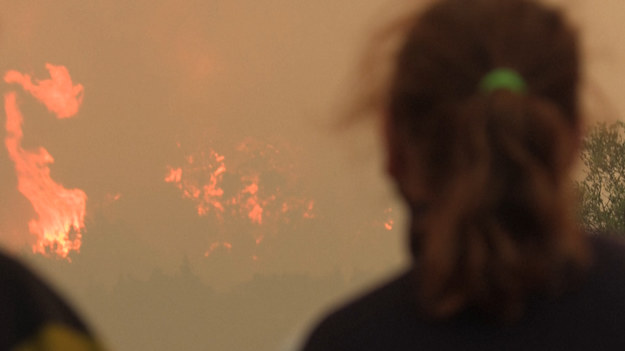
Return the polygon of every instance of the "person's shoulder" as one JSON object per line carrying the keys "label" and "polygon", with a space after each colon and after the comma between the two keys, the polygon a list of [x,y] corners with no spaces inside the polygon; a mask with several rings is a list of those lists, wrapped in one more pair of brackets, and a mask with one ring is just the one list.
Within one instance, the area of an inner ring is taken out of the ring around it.
{"label": "person's shoulder", "polygon": [[30,286],[41,283],[41,279],[29,268],[18,259],[7,253],[0,250],[0,282],[5,288],[3,293],[20,291],[26,289]]}
{"label": "person's shoulder", "polygon": [[[614,336],[623,335],[620,330],[613,330],[612,325],[622,325],[625,321],[625,241],[617,235],[606,233],[593,233],[588,235],[592,256],[592,260],[583,283],[576,289],[571,290],[571,294],[566,294],[560,301],[560,306],[566,306],[566,310],[572,313],[578,313],[578,318],[580,325],[584,325],[584,329],[589,331],[600,325],[600,330],[594,331],[598,336],[611,330]],[[603,339],[610,340],[609,336]]]}
{"label": "person's shoulder", "polygon": [[[414,320],[416,313],[416,307],[414,301],[412,276],[411,272],[403,272],[380,285],[330,313],[320,322],[310,335],[303,350],[307,351],[320,350],[338,350],[355,349],[355,345],[365,344],[370,337],[377,335],[376,339],[383,339],[380,334],[384,334],[387,330],[389,335],[398,332],[397,328],[403,319],[410,321]],[[365,345],[362,349],[367,349]]]}
{"label": "person's shoulder", "polygon": [[3,274],[0,274],[0,279],[12,279],[17,272],[23,272],[27,270],[23,265],[6,253],[0,250],[0,272]]}
{"label": "person's shoulder", "polygon": [[608,254],[610,258],[615,258],[622,257],[622,254],[625,253],[625,234],[622,235],[614,233],[605,232],[593,232],[588,234],[587,234],[593,248],[595,250],[602,254]]}
{"label": "person's shoulder", "polygon": [[602,275],[625,275],[625,237],[618,236],[614,234],[597,233],[593,234],[589,234],[589,238],[591,245],[594,271]]}
{"label": "person's shoulder", "polygon": [[535,326],[538,323],[545,328],[558,328],[564,335],[568,335],[566,340],[558,339],[558,333],[554,333],[551,339],[577,346],[577,349],[610,350],[625,349],[625,337],[620,326],[625,323],[625,241],[618,236],[607,233],[590,233],[588,237],[588,242],[591,249],[592,259],[589,269],[583,282],[555,300],[547,300],[537,315],[541,318],[533,320]]}
{"label": "person's shoulder", "polygon": [[101,350],[88,327],[69,305],[45,280],[40,277],[31,269],[17,259],[0,251],[0,306],[0,350],[11,349],[37,350],[41,349],[52,350],[70,349],[75,350]]}

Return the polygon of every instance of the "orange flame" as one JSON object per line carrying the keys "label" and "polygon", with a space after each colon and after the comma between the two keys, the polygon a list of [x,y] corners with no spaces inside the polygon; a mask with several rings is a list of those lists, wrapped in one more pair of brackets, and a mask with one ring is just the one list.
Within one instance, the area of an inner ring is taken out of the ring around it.
{"label": "orange flame", "polygon": [[[186,157],[187,166],[184,171],[185,177],[183,177],[183,169],[168,167],[168,173],[164,179],[165,182],[172,183],[183,192],[183,196],[194,200],[198,204],[196,205],[198,215],[203,216],[214,210],[220,213],[224,212],[224,207],[219,198],[223,195],[223,189],[220,188],[220,183],[226,170],[224,162],[225,157],[211,150],[206,160],[200,159],[201,162],[206,162],[206,164],[196,165],[196,159],[192,154]],[[208,180],[207,184],[200,184],[197,178],[204,175],[204,173],[208,173]],[[203,152],[201,156],[206,156]]]}
{"label": "orange flame", "polygon": [[[80,251],[87,196],[81,189],[66,189],[51,179],[48,165],[54,162],[53,158],[43,146],[35,151],[24,150],[21,145],[23,134],[22,128],[23,118],[18,106],[16,92],[9,92],[4,96],[7,134],[5,144],[11,160],[13,161],[18,179],[18,190],[30,201],[38,218],[29,221],[29,231],[38,238],[33,247],[33,252],[44,254],[50,252],[67,259],[71,250]],[[69,118],[76,114],[81,104],[83,96],[83,85],[73,85],[66,67],[45,64],[52,78],[33,83],[30,76],[16,71],[8,71],[4,77],[5,83],[17,83],[43,104],[60,119]]]}
{"label": "orange flame", "polygon": [[258,195],[259,186],[258,185],[259,180],[257,176],[255,176],[248,180],[252,183],[248,185],[240,192],[239,198],[247,195],[248,197],[246,201],[244,206],[248,213],[248,217],[252,223],[262,224],[263,220],[263,209],[262,204],[259,200]]}
{"label": "orange flame", "polygon": [[[173,184],[182,192],[182,197],[191,200],[195,203],[198,215],[205,216],[212,212],[221,227],[232,223],[245,223],[253,226],[249,232],[257,247],[278,232],[280,225],[287,224],[297,218],[308,220],[315,218],[314,201],[297,196],[289,195],[296,178],[288,162],[280,161],[279,156],[283,155],[274,146],[251,140],[238,144],[233,154],[227,157],[218,153],[208,146],[205,151],[188,154],[182,158],[186,162],[180,167],[168,166],[164,181]],[[229,248],[221,241],[212,243],[204,256],[208,256],[219,247]],[[181,148],[180,142],[176,145]],[[228,220],[234,218],[234,222]]]}
{"label": "orange flame", "polygon": [[394,221],[391,219],[387,221],[384,225],[386,229],[390,231],[391,229],[392,231],[393,227]]}
{"label": "orange flame", "polygon": [[46,69],[49,71],[51,79],[40,81],[34,84],[30,76],[16,71],[8,71],[4,78],[6,83],[15,83],[21,85],[25,91],[29,92],[34,97],[41,102],[60,119],[69,118],[75,115],[78,111],[83,99],[83,87],[81,84],[73,85],[71,78],[67,70],[64,66],[55,66],[46,62]]}
{"label": "orange flame", "polygon": [[306,208],[306,211],[303,216],[304,216],[304,218],[310,219],[315,218],[314,209],[314,201],[310,200]]}
{"label": "orange flame", "polygon": [[[251,175],[247,174],[239,175],[243,188],[230,196],[224,196],[224,191],[222,187],[223,175],[228,171],[225,162],[225,156],[218,153],[211,149],[207,155],[202,151],[198,157],[191,155],[185,156],[186,166],[182,168],[167,167],[168,171],[164,178],[165,182],[172,183],[183,192],[183,197],[195,200],[198,214],[204,216],[213,210],[217,211],[219,217],[229,208],[236,212],[243,210],[251,223],[262,225],[265,212],[265,208],[269,203],[276,202],[277,198],[275,194],[261,197],[259,176],[255,174]],[[299,199],[290,199],[281,203],[281,212],[285,213],[296,207],[306,207],[302,217],[309,219],[314,218],[314,201],[303,201]],[[245,144],[240,144],[237,150],[243,152],[249,152]],[[200,179],[207,179],[206,184],[200,184]]]}
{"label": "orange flame", "polygon": [[209,247],[209,248],[204,254],[205,257],[209,257],[214,251],[221,247],[225,248],[229,253],[232,250],[233,246],[230,242],[213,242]]}
{"label": "orange flame", "polygon": [[385,229],[389,231],[390,231],[393,229],[394,223],[394,219],[390,216],[392,216],[392,208],[387,208],[384,212],[387,217],[387,219],[385,223],[384,224]]}
{"label": "orange flame", "polygon": [[182,173],[182,169],[180,168],[176,168],[176,169],[169,167],[169,171],[168,175],[164,178],[165,182],[172,183],[178,183],[181,181]]}

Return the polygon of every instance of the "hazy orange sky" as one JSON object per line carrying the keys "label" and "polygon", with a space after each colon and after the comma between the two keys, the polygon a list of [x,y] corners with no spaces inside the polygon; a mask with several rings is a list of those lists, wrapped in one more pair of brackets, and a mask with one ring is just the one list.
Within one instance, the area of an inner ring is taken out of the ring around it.
{"label": "hazy orange sky", "polygon": [[[334,272],[366,271],[376,276],[400,267],[404,261],[402,209],[384,175],[381,154],[370,130],[333,134],[327,123],[336,119],[340,98],[350,94],[350,73],[370,29],[399,1],[366,0],[316,1],[292,0],[105,0],[83,1],[0,0],[0,73],[14,69],[44,80],[48,75],[44,66],[46,62],[66,66],[75,82],[84,85],[84,103],[76,118],[58,121],[41,105],[13,85],[1,84],[0,92],[17,91],[24,118],[24,148],[45,147],[55,159],[50,175],[65,187],[83,189],[88,196],[86,225],[81,252],[73,254],[73,264],[51,257],[46,265],[34,260],[68,292],[93,282],[111,287],[122,274],[146,278],[154,269],[175,272],[186,257],[194,271],[211,286],[226,288],[249,279],[255,274],[306,273],[320,276]],[[180,190],[164,181],[169,167],[183,167],[187,156],[213,149],[239,168],[235,175],[262,174],[261,185],[268,191],[280,188],[280,198],[314,200],[314,218],[303,220],[294,212],[283,215],[289,225],[257,226],[234,217],[221,222],[210,214],[199,218],[195,202],[183,198]],[[625,30],[625,3],[621,0],[577,0],[564,2],[584,33],[591,120],[611,120],[625,113],[625,41],[620,39]],[[0,241],[12,250],[24,250],[34,241],[27,224],[34,215],[31,204],[18,192],[15,171],[4,147],[0,151],[0,232]],[[219,247],[214,255],[204,256],[214,242],[232,242],[233,248]],[[249,140],[255,146],[247,154],[236,147]],[[394,220],[394,230],[383,228],[388,219]],[[262,244],[252,243],[263,235]],[[268,145],[279,152],[268,152]]]}
{"label": "hazy orange sky", "polygon": [[[15,69],[43,79],[47,77],[45,62],[67,66],[75,82],[85,86],[85,101],[76,119],[56,121],[39,105],[23,96],[25,147],[45,147],[56,159],[51,168],[54,178],[65,186],[83,189],[88,194],[88,214],[85,247],[103,222],[124,223],[124,233],[144,248],[146,270],[155,265],[172,266],[184,255],[201,256],[214,239],[204,223],[191,223],[196,215],[191,207],[184,209],[179,206],[180,194],[163,181],[169,165],[180,165],[188,154],[211,148],[229,158],[237,157],[235,147],[248,138],[279,148],[298,183],[291,195],[314,199],[325,229],[317,235],[328,237],[317,244],[332,246],[338,233],[348,231],[353,217],[368,218],[367,212],[379,202],[375,197],[389,198],[378,171],[353,168],[340,141],[329,136],[327,123],[332,117],[335,99],[344,85],[357,43],[362,42],[362,32],[378,4],[360,5],[274,1],[265,4],[239,1],[98,1],[87,4],[81,1],[54,3],[35,1],[10,2],[3,5],[0,70]],[[11,242],[29,241],[26,224],[32,214],[28,205],[16,191],[12,165],[3,153],[0,167],[7,180],[1,187],[6,204],[2,209],[2,225]],[[319,266],[320,262],[300,262],[297,269],[308,270],[307,265]],[[274,269],[293,267],[293,263],[276,261]],[[120,193],[120,200],[111,204],[107,199]],[[331,267],[339,263],[322,260]],[[3,90],[16,89],[5,84]]]}

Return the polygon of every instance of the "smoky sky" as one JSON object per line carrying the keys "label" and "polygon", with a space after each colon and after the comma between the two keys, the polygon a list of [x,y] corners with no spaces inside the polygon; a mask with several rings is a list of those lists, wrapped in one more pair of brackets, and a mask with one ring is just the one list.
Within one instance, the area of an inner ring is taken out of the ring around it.
{"label": "smoky sky", "polygon": [[[383,221],[387,209],[394,205],[398,224],[401,211],[381,169],[381,151],[369,141],[371,133],[349,138],[350,145],[330,131],[329,122],[336,117],[336,98],[348,84],[350,68],[374,11],[381,3],[338,4],[334,2],[274,1],[259,3],[247,1],[64,1],[60,3],[33,1],[3,2],[1,71],[15,69],[41,79],[48,77],[44,64],[66,65],[74,81],[85,86],[84,102],[76,119],[56,120],[38,103],[21,92],[18,97],[24,117],[24,148],[45,147],[55,160],[51,167],[52,178],[67,188],[82,188],[89,196],[82,252],[72,259],[93,272],[92,279],[114,282],[120,271],[145,276],[154,266],[167,270],[177,266],[185,256],[202,272],[204,265],[211,267],[205,278],[219,285],[239,281],[258,271],[300,270],[318,273],[347,266],[375,267],[378,261],[399,262],[401,235],[384,230]],[[281,196],[315,201],[315,218],[307,222],[276,227],[265,233],[266,247],[252,249],[244,237],[265,230],[233,221],[223,224],[208,216],[200,218],[192,202],[182,198],[180,191],[163,181],[169,166],[180,166],[188,155],[212,149],[226,157],[226,164],[246,157],[236,148],[248,139],[256,142],[258,150],[269,145],[279,150],[281,159],[272,161],[266,155],[248,163],[264,178],[266,191],[280,187]],[[1,185],[3,239],[11,248],[24,249],[34,240],[27,227],[28,220],[34,216],[31,206],[16,190],[17,181],[6,152],[2,152],[0,166],[5,179]],[[219,264],[207,262],[203,255],[214,241],[238,240],[238,244]],[[358,251],[360,263],[345,260]],[[17,90],[16,86],[2,85],[3,92]],[[282,184],[276,184],[276,177],[289,178]],[[247,262],[255,254],[260,262]],[[366,146],[351,154],[353,147]]]}
{"label": "smoky sky", "polygon": [[[108,290],[124,277],[147,278],[156,270],[171,274],[185,264],[207,284],[217,289],[231,288],[259,274],[305,273],[319,277],[356,272],[388,272],[406,263],[403,208],[383,170],[383,152],[374,129],[348,131],[338,135],[330,126],[339,116],[341,99],[353,90],[351,73],[367,37],[384,13],[391,12],[398,2],[375,0],[264,0],[105,0],[83,1],[0,0],[0,71],[17,70],[41,79],[49,78],[44,63],[66,66],[75,82],[84,85],[84,102],[75,119],[57,120],[45,108],[14,85],[0,84],[1,92],[16,91],[24,119],[24,149],[46,148],[56,161],[50,166],[52,178],[67,188],[82,188],[88,197],[82,252],[72,254],[72,263],[53,258],[35,257],[32,261],[69,293],[95,285]],[[286,213],[284,221],[267,228],[234,216],[221,221],[211,214],[199,217],[194,202],[184,198],[180,190],[164,181],[169,167],[183,167],[186,157],[211,150],[225,156],[226,165],[237,164],[228,181],[233,193],[243,177],[258,174],[262,190],[279,198],[314,200],[314,218],[304,220],[299,212]],[[584,93],[589,106],[589,121],[614,120],[625,110],[624,62],[625,46],[623,40],[625,4],[621,0],[577,1],[566,3],[583,34],[586,87]],[[27,252],[34,239],[28,230],[28,222],[34,215],[31,204],[17,191],[17,178],[5,147],[0,148],[0,239],[4,246],[16,252]],[[232,250],[221,247],[206,258],[205,254],[212,242],[232,242]],[[239,149],[246,140],[256,146],[247,154]],[[254,241],[261,234],[266,239],[258,246]],[[383,227],[392,218],[393,231]],[[85,297],[78,305],[94,303]]]}

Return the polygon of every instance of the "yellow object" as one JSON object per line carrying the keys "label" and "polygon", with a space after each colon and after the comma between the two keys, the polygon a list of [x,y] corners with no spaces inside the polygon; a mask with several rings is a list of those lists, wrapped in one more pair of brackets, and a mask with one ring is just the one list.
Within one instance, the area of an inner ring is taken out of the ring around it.
{"label": "yellow object", "polygon": [[12,349],[12,351],[105,351],[95,340],[93,340],[90,336],[68,326],[60,324],[47,324],[35,334],[17,347]]}

